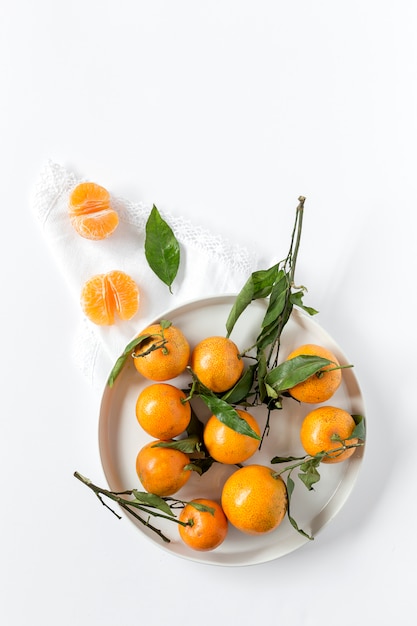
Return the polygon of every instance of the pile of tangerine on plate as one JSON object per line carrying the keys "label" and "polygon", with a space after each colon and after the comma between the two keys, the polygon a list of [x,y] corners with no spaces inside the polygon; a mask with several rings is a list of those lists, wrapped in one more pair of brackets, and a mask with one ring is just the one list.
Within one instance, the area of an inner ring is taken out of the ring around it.
{"label": "pile of tangerine on plate", "polygon": [[[189,364],[201,383],[215,393],[222,393],[232,388],[244,373],[244,364],[237,347],[231,339],[220,336],[206,337],[192,349],[182,331],[174,325],[153,324],[139,334],[148,337],[139,343],[133,354],[136,370],[150,382],[140,393],[136,402],[136,416],[139,424],[153,439],[140,450],[136,459],[136,471],[143,488],[150,493],[163,497],[172,496],[184,486],[191,476],[190,457],[177,448],[157,446],[162,442],[171,442],[186,431],[191,419],[191,405],[183,390],[168,382],[183,373]],[[242,532],[253,535],[271,532],[280,525],[287,511],[288,501],[285,482],[269,466],[257,464],[240,465],[250,460],[258,448],[258,439],[236,432],[212,415],[204,426],[203,441],[207,454],[216,462],[238,466],[224,484],[219,501],[202,497],[185,505],[180,514],[179,536],[191,549],[203,551],[216,549],[226,539],[229,523]],[[342,439],[348,439],[355,427],[353,417],[341,408],[324,406],[311,411],[304,419],[300,433],[301,442],[307,454],[312,456],[324,450],[329,452],[322,462],[335,463],[343,461],[354,452],[355,447],[332,455],[331,450],[341,446],[331,438],[335,433]],[[341,384],[342,372],[332,366],[327,366],[320,372],[288,391],[298,401],[313,404],[325,402],[332,396]],[[301,346],[286,358],[290,359],[300,354],[311,354],[326,358],[339,366],[336,356],[321,346],[309,344]],[[260,435],[260,427],[255,418],[246,410],[236,409],[239,415]],[[194,507],[195,502],[205,505],[201,508]]]}

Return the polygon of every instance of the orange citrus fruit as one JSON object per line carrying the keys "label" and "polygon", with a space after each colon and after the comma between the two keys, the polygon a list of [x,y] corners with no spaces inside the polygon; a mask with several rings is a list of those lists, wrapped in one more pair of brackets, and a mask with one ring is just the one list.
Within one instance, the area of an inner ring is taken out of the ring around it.
{"label": "orange citrus fruit", "polygon": [[186,338],[180,329],[174,325],[164,328],[159,324],[153,324],[141,332],[139,336],[146,335],[150,335],[140,343],[133,352],[134,362],[137,371],[150,380],[159,382],[168,380],[176,377],[182,373],[189,363],[190,351],[190,347]]}
{"label": "orange citrus fruit", "polygon": [[[188,525],[178,525],[180,536],[184,543],[193,549],[199,551],[207,551],[215,549],[225,540],[228,530],[228,521],[221,507],[217,502],[210,499],[202,498],[198,498],[187,504],[181,512],[178,519]],[[192,503],[202,504],[214,510],[212,511],[198,510]]]}
{"label": "orange citrus fruit", "polygon": [[117,212],[111,207],[110,200],[110,194],[104,187],[92,182],[85,182],[77,185],[70,195],[69,202],[69,212],[70,220],[74,228],[82,237],[93,240],[100,240],[109,236],[118,226],[119,220]]}
{"label": "orange citrus fruit", "polygon": [[191,368],[201,382],[205,386],[215,393],[225,392],[235,385],[243,373],[244,365],[243,359],[240,357],[238,348],[234,342],[228,338],[221,336],[211,336],[200,341],[193,350],[191,356]]}
{"label": "orange citrus fruit", "polygon": [[342,376],[341,369],[331,369],[340,365],[335,355],[329,350],[321,346],[313,344],[306,344],[299,347],[290,353],[286,360],[288,360],[300,355],[311,355],[321,357],[332,361],[332,364],[324,367],[318,372],[289,390],[290,395],[298,401],[313,404],[325,402],[333,395],[341,384]]}
{"label": "orange citrus fruit", "polygon": [[119,270],[115,270],[107,273],[95,275],[85,282],[81,294],[81,306],[86,316],[94,323],[98,325],[111,325],[115,323],[115,314],[122,320],[129,320],[135,315],[139,307],[139,290],[134,280],[127,274]]}
{"label": "orange citrus fruit", "polygon": [[[223,423],[213,414],[208,420],[204,428],[203,435],[204,443],[210,456],[217,461],[226,464],[235,464],[242,463],[251,457],[256,451],[259,445],[259,440],[244,434],[239,433]],[[239,416],[247,422],[256,433],[260,436],[260,428],[256,419],[249,412],[237,409],[236,410]]]}
{"label": "orange citrus fruit", "polygon": [[287,491],[284,481],[268,466],[253,464],[241,468],[234,472],[226,481],[223,487],[221,498],[221,504],[226,516],[231,524],[244,533],[254,535],[267,533],[277,528],[282,521],[286,513],[288,505]]}
{"label": "orange citrus fruit", "polygon": [[143,447],[139,452],[136,459],[136,471],[139,479],[144,489],[148,492],[162,497],[172,495],[182,488],[190,478],[192,470],[186,469],[186,467],[189,463],[189,457],[181,451],[174,448],[154,447],[162,441],[156,440],[150,442]]}
{"label": "orange citrus fruit", "polygon": [[349,439],[356,425],[352,416],[345,410],[331,406],[324,406],[316,409],[307,414],[302,423],[300,434],[301,443],[307,454],[312,456],[324,451],[330,451],[334,449],[340,450],[323,458],[321,462],[328,463],[337,463],[345,460],[354,454],[356,448],[350,448],[340,452],[342,446],[341,442],[332,440],[332,436],[336,436],[348,444],[355,444],[359,441],[356,439]]}
{"label": "orange citrus fruit", "polygon": [[144,388],[139,395],[136,402],[136,416],[139,423],[146,432],[153,437],[162,440],[169,440],[179,435],[185,431],[189,424],[191,416],[191,407],[184,392],[180,389],[172,385],[165,383],[153,383]]}

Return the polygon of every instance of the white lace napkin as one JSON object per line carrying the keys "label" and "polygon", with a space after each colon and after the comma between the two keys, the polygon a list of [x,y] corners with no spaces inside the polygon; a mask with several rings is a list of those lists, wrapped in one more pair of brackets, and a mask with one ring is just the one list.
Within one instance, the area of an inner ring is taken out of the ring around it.
{"label": "white lace napkin", "polygon": [[[172,293],[149,268],[144,253],[144,238],[145,226],[152,205],[131,202],[119,197],[111,197],[113,207],[118,211],[120,221],[117,230],[108,238],[101,241],[83,239],[73,228],[68,218],[68,199],[71,191],[81,180],[58,163],[48,162],[41,171],[34,190],[32,206],[54,260],[58,265],[78,304],[83,283],[93,275],[119,269],[130,275],[137,282],[140,292],[140,305],[138,313],[129,322],[117,322],[114,326],[98,327],[85,318],[80,305],[80,325],[74,343],[74,359],[93,387],[102,388],[116,359],[133,336],[168,310],[197,298],[237,292],[252,271],[256,270],[260,261],[256,254],[211,233],[180,217],[167,214],[158,207],[162,216],[172,228],[180,244],[181,250],[181,260],[179,272],[172,286]],[[107,181],[94,181],[105,187]]]}

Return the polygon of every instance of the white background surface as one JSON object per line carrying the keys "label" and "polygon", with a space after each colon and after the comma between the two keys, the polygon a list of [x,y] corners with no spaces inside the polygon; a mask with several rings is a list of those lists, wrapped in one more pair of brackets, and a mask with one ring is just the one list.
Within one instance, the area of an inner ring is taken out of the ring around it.
{"label": "white background surface", "polygon": [[[413,558],[416,552],[414,467],[416,424],[413,397],[415,390],[414,240],[415,236],[417,6],[412,0],[322,1],[113,1],[60,2],[19,0],[0,5],[1,112],[0,153],[2,203],[1,252],[1,366],[2,410],[0,443],[1,485],[0,584],[2,623],[8,626],[171,624],[284,623],[315,625],[329,620],[339,624],[414,624]],[[100,395],[88,386],[70,356],[80,311],[51,257],[29,207],[31,190],[41,167],[50,158],[130,199],[153,202],[246,246],[282,257],[287,248],[297,195],[308,196],[302,247],[297,271],[322,324],[351,357],[366,398],[369,440],[360,481],[344,509],[316,540],[291,555],[263,565],[233,569],[201,565],[172,557],[145,540],[129,522],[115,520],[72,475],[75,469],[99,481],[102,476],[97,443],[97,424]]]}

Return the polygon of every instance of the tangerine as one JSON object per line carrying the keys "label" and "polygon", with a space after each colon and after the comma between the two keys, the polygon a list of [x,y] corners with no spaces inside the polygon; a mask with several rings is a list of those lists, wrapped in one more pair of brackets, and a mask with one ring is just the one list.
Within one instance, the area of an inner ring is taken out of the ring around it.
{"label": "tangerine", "polygon": [[134,364],[138,372],[148,379],[154,381],[159,382],[173,379],[182,373],[188,365],[190,356],[190,346],[185,336],[179,328],[171,324],[168,326],[164,323],[160,323],[151,325],[141,332],[139,336],[145,337],[135,349],[132,355],[134,359]]}
{"label": "tangerine", "polygon": [[[210,456],[217,461],[226,464],[238,464],[243,462],[250,458],[256,451],[259,444],[258,440],[250,436],[239,433],[222,422],[213,414],[208,420],[204,428],[203,435],[204,443]],[[247,422],[256,433],[260,436],[261,432],[257,420],[250,413],[236,408],[239,417]]]}
{"label": "tangerine", "polygon": [[81,306],[86,316],[94,323],[98,325],[111,325],[115,323],[115,313],[123,321],[131,319],[136,313],[139,307],[139,290],[134,280],[127,274],[119,270],[114,270],[104,274],[98,274],[87,280],[83,286],[81,294]]}
{"label": "tangerine", "polygon": [[244,533],[253,535],[269,533],[280,525],[285,515],[288,507],[288,497],[285,483],[280,476],[276,475],[272,469],[264,465],[252,464],[238,469],[224,483],[221,496],[221,503],[225,514],[231,524]]}
{"label": "tangerine", "polygon": [[231,339],[221,336],[211,336],[200,341],[194,348],[191,355],[191,368],[202,384],[215,393],[222,393],[234,386],[241,376],[244,369],[244,362],[235,343]]}
{"label": "tangerine", "polygon": [[104,239],[114,232],[119,222],[118,214],[111,206],[109,193],[104,187],[92,182],[86,182],[78,184],[70,195],[69,202],[69,215],[71,223],[80,236],[93,240],[99,240]]}
{"label": "tangerine", "polygon": [[289,360],[300,355],[309,355],[321,357],[333,362],[326,366],[311,376],[307,379],[288,390],[292,397],[301,402],[315,404],[324,402],[331,398],[341,384],[342,374],[337,358],[331,351],[321,346],[314,344],[306,344],[299,347],[290,353],[286,360]]}
{"label": "tangerine", "polygon": [[142,447],[137,456],[136,461],[136,470],[138,477],[144,488],[148,492],[162,497],[171,495],[175,493],[185,485],[191,476],[191,470],[186,468],[190,461],[188,456],[181,451],[174,448],[161,447],[157,447],[157,444],[162,443],[159,439],[151,442]]}
{"label": "tangerine", "polygon": [[137,399],[136,406],[136,416],[139,423],[144,430],[153,437],[162,440],[169,440],[179,435],[185,431],[189,424],[191,417],[191,407],[184,392],[180,389],[172,385],[165,383],[153,383],[142,390]]}
{"label": "tangerine", "polygon": [[337,449],[338,452],[331,453],[322,459],[322,463],[338,463],[347,459],[353,455],[356,449],[355,447],[341,450],[344,441],[348,445],[357,444],[359,439],[349,439],[356,425],[352,416],[346,410],[331,406],[323,406],[316,409],[307,414],[303,420],[300,432],[300,437],[303,447],[308,455],[313,456],[321,452]]}
{"label": "tangerine", "polygon": [[[198,498],[186,504],[179,516],[179,520],[187,524],[186,526],[178,525],[180,536],[184,543],[193,549],[199,551],[207,551],[215,549],[225,540],[228,530],[228,521],[219,503],[213,500],[202,498]],[[193,506],[195,503],[209,507],[214,511],[200,510]]]}

